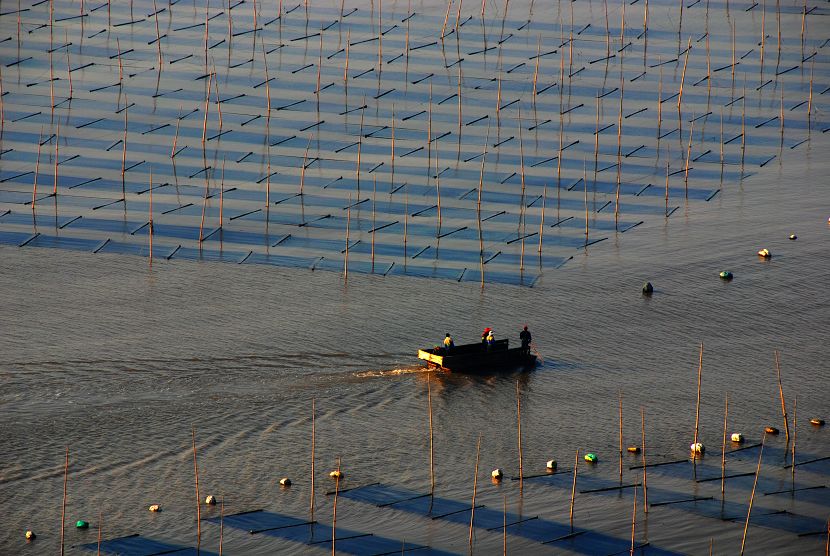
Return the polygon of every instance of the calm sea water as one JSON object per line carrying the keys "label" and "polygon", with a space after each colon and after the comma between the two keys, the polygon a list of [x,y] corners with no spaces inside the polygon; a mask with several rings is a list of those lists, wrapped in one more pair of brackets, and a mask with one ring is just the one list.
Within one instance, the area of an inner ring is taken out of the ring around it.
{"label": "calm sea water", "polygon": [[[500,466],[509,477],[518,475],[516,384],[521,394],[524,474],[541,473],[548,458],[570,467],[576,450],[596,452],[600,462],[584,473],[617,480],[618,396],[622,392],[625,445],[640,443],[640,410],[644,409],[649,461],[685,458],[693,437],[699,344],[704,344],[700,436],[709,450],[704,462],[718,465],[725,395],[729,395],[729,428],[758,443],[764,426],[783,428],[773,352],[780,350],[783,386],[791,419],[797,402],[799,457],[824,457],[830,452],[830,429],[809,426],[810,417],[828,418],[829,245],[828,136],[814,129],[808,142],[742,182],[726,183],[711,202],[685,205],[669,219],[651,218],[636,229],[580,251],[562,269],[545,271],[533,288],[350,274],[347,283],[339,273],[228,264],[157,261],[150,270],[146,258],[0,246],[0,448],[0,500],[5,526],[0,535],[0,553],[41,555],[58,551],[65,448],[70,450],[66,523],[69,554],[83,553],[76,545],[95,541],[99,522],[105,539],[136,533],[186,546],[197,542],[191,432],[195,429],[201,495],[224,497],[226,514],[261,508],[300,517],[309,515],[312,399],[316,405],[316,519],[331,522],[333,484],[326,475],[341,461],[347,488],[378,482],[424,491],[429,485],[428,387],[433,406],[436,494],[461,501],[472,497],[477,439],[482,438],[477,500],[490,507],[567,523],[570,492],[528,482],[520,494],[517,482],[489,483],[489,470]],[[515,342],[523,324],[528,324],[543,362],[532,372],[507,376],[469,377],[428,373],[417,364],[416,351],[452,332],[458,342],[475,341],[485,325]],[[637,540],[683,554],[735,554],[739,550],[744,521],[722,522],[666,506],[637,516]],[[340,498],[337,525],[459,553],[468,552],[467,528]],[[576,498],[574,524],[626,539],[631,535],[631,492],[623,496],[580,494]],[[750,524],[748,554],[823,554],[825,535],[802,536]],[[323,553],[321,549],[225,528],[223,549],[228,554]],[[826,521],[828,505],[757,494],[753,515],[779,509]],[[648,486],[704,496],[720,496],[718,485],[653,474]],[[476,530],[474,552],[484,554],[502,551],[501,533]],[[510,536],[507,549],[514,553],[561,553],[556,548]],[[783,460],[767,456],[761,477],[789,484]],[[202,528],[202,548],[218,550],[220,529],[206,523]],[[827,475],[800,470],[795,477],[802,486],[827,485]],[[727,501],[748,504],[751,490],[744,483],[727,489]],[[638,480],[637,457],[625,454],[625,479]],[[655,295],[645,298],[639,291],[646,279],[654,283]],[[754,462],[741,462],[729,472],[754,472]],[[80,532],[71,526],[78,519],[90,520],[92,529]],[[774,255],[765,262],[754,253],[764,246]],[[717,278],[722,269],[735,273],[729,284]],[[26,528],[39,534],[32,544],[22,539]],[[295,481],[290,489],[279,488],[281,476]],[[202,516],[217,516],[218,508],[203,507]],[[156,515],[146,509],[155,502],[164,509]],[[767,442],[783,449],[783,435]]]}

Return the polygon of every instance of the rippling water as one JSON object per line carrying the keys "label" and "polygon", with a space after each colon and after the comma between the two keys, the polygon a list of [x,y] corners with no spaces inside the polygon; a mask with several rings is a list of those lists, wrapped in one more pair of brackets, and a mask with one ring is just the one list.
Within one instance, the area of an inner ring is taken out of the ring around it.
{"label": "rippling water", "polygon": [[[477,500],[491,508],[567,523],[570,492],[527,481],[521,494],[516,481],[491,485],[488,471],[501,466],[508,476],[517,476],[516,383],[521,391],[524,474],[539,474],[549,458],[569,468],[576,450],[597,452],[600,463],[579,473],[617,480],[618,395],[622,391],[625,445],[640,443],[640,409],[645,411],[649,462],[683,459],[693,436],[699,343],[704,343],[700,437],[709,449],[703,462],[718,466],[724,398],[729,393],[729,428],[757,443],[766,424],[782,428],[773,352],[780,349],[783,386],[790,416],[798,415],[798,459],[830,455],[829,429],[809,426],[809,417],[828,418],[830,284],[827,135],[813,129],[809,143],[739,183],[726,183],[712,202],[686,204],[668,220],[654,217],[633,231],[580,251],[560,270],[544,272],[533,288],[399,277],[350,274],[347,284],[337,272],[181,261],[156,262],[151,270],[141,257],[0,246],[0,448],[0,501],[6,526],[0,534],[0,553],[34,555],[58,551],[65,447],[70,450],[66,523],[89,519],[90,531],[67,530],[69,553],[83,553],[76,545],[95,541],[99,522],[105,539],[135,533],[184,545],[196,544],[191,430],[196,430],[201,493],[224,497],[226,514],[261,508],[301,517],[309,515],[312,402],[316,404],[316,519],[330,524],[332,509],[328,473],[341,457],[346,489],[379,481],[420,491],[430,488],[427,390],[431,392],[435,433],[436,494],[464,502],[472,497],[476,442],[482,436]],[[467,377],[428,373],[417,364],[416,350],[452,332],[457,342],[474,341],[485,325],[514,342],[526,322],[544,361],[533,372],[504,376]],[[680,553],[738,553],[744,521],[724,522],[665,506],[637,516],[637,540]],[[340,498],[337,525],[459,553],[468,552],[467,528]],[[630,490],[623,495],[579,494],[576,500],[574,525],[629,539],[632,503]],[[825,535],[800,536],[756,525],[749,528],[748,554],[823,554]],[[223,549],[229,554],[321,553],[321,549],[225,528]],[[752,515],[780,509],[827,521],[828,504],[757,494]],[[653,472],[648,486],[719,498],[719,484],[697,483]],[[503,549],[500,531],[475,531],[475,552],[496,553]],[[770,451],[760,476],[789,485],[781,457]],[[515,553],[559,553],[554,547],[509,536],[508,549]],[[827,485],[828,475],[799,469],[795,479],[804,486]],[[216,551],[219,543],[218,526],[202,526],[202,547]],[[727,501],[748,504],[750,488],[727,485]],[[638,480],[637,457],[624,454],[626,481]],[[729,472],[754,472],[754,461],[731,463]],[[639,294],[646,279],[655,284],[652,298]],[[773,251],[772,260],[761,260],[754,254],[763,246]],[[728,284],[717,277],[726,268],[736,275]],[[32,544],[22,540],[26,528],[39,534]],[[287,475],[295,484],[282,490],[277,481]],[[768,439],[770,446],[784,448],[783,436]],[[202,516],[216,516],[220,510],[203,506]],[[164,508],[158,515],[146,511],[155,502]]]}

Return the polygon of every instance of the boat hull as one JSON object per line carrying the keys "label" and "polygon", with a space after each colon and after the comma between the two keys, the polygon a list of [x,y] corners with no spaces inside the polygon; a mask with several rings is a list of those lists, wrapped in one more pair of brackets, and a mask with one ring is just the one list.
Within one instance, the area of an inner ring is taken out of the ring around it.
{"label": "boat hull", "polygon": [[489,351],[483,344],[469,344],[455,347],[448,352],[441,348],[419,350],[418,357],[426,363],[429,368],[438,369],[451,373],[482,374],[531,369],[536,363],[536,356],[528,353],[520,348],[509,348],[507,340],[499,340]]}

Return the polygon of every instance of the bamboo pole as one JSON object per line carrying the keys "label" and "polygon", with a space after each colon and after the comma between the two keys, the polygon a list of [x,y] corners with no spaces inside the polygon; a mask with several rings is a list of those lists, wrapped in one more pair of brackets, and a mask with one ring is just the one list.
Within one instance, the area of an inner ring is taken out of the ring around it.
{"label": "bamboo pole", "polygon": [[220,501],[220,510],[219,533],[219,556],[222,556],[223,552],[224,523],[224,494]]}
{"label": "bamboo pole", "polygon": [[791,457],[791,482],[792,488],[794,491],[795,472],[796,468],[795,457],[796,450],[797,430],[797,395],[794,400],[793,415],[794,419],[793,426],[793,439]]}
{"label": "bamboo pole", "polygon": [[442,43],[445,36],[445,32],[448,21],[449,15],[453,0],[448,0],[447,5],[445,16],[442,27],[440,35],[440,39]]}
{"label": "bamboo pole", "polygon": [[[659,155],[659,143],[661,134],[662,114],[662,91],[663,79],[662,64],[660,70],[660,75],[658,87],[657,124],[657,140],[658,146],[657,151]],[[660,58],[658,56],[658,63],[660,62]]]}
{"label": "bamboo pole", "polygon": [[58,161],[59,153],[60,131],[60,118],[57,125],[57,133],[55,139],[55,149],[54,174],[53,189],[52,196],[57,197],[58,173]]}
{"label": "bamboo pole", "polygon": [[576,450],[575,464],[573,472],[573,478],[569,514],[569,519],[571,532],[573,532],[573,522],[574,508],[576,489],[577,476],[578,472],[579,456],[579,449]]}
{"label": "bamboo pole", "polygon": [[811,63],[811,67],[809,87],[808,102],[807,114],[808,130],[809,135],[811,124],[812,103],[813,91],[813,79],[815,59],[813,59]]}
{"label": "bamboo pole", "polygon": [[677,106],[678,116],[678,120],[681,133],[682,133],[682,122],[681,109],[683,94],[684,85],[687,66],[688,61],[691,49],[691,37],[689,37],[686,51],[685,55],[683,68],[681,76],[681,80],[679,88]]}
{"label": "bamboo pole", "polygon": [[622,403],[622,392],[620,389],[619,394],[619,460],[619,478],[620,484],[622,484],[623,468],[623,426]]}
{"label": "bamboo pole", "polygon": [[346,96],[347,98],[348,92],[348,72],[349,64],[350,42],[350,27],[347,33],[347,40],[345,48],[345,61],[343,77]]}
{"label": "bamboo pole", "polygon": [[350,193],[348,198],[347,215],[346,242],[345,250],[344,267],[344,275],[346,282],[348,278],[348,264],[349,244],[350,222],[351,196]]}
{"label": "bamboo pole", "polygon": [[601,101],[599,91],[596,96],[596,111],[595,134],[594,170],[594,183],[596,183],[597,174],[598,170],[598,156],[599,134],[599,128],[600,106]]}
{"label": "bamboo pole", "polygon": [[631,537],[630,552],[630,556],[634,556],[635,544],[636,521],[637,507],[637,486],[635,483],[633,494],[633,507],[631,527]]}
{"label": "bamboo pole", "polygon": [[759,475],[760,471],[766,433],[764,433],[759,454],[758,463],[756,469],[754,481],[749,504],[743,532],[740,553],[741,556],[744,554],[745,545],[749,522]]}
{"label": "bamboo pole", "polygon": [[174,139],[171,151],[171,159],[175,157],[176,151],[177,141],[178,137],[181,118],[182,105],[180,103],[179,113],[176,122],[176,128],[175,132]]}
{"label": "bamboo pole", "polygon": [[392,106],[391,129],[391,144],[390,163],[391,167],[390,188],[390,195],[394,188],[395,159],[395,107],[393,102]]}
{"label": "bamboo pole", "polygon": [[519,382],[518,379],[516,383],[517,403],[517,429],[518,443],[519,465],[519,479],[520,493],[523,493],[523,457],[522,444],[521,421],[521,403]]}
{"label": "bamboo pole", "polygon": [[428,404],[429,426],[430,461],[430,480],[431,488],[430,493],[434,493],[435,484],[434,461],[434,451],[433,418],[433,414],[431,396],[431,374],[427,374],[428,396]]}
{"label": "bamboo pole", "polygon": [[642,456],[641,456],[643,472],[643,509],[644,515],[648,513],[647,483],[646,445],[645,424],[645,418],[644,407],[641,407],[641,452]]}
{"label": "bamboo pole", "polygon": [[587,177],[586,164],[584,159],[583,162],[583,180],[584,198],[585,220],[585,243],[587,247],[589,237],[589,215],[588,206],[587,183]]}
{"label": "bamboo pole", "polygon": [[[360,192],[360,168],[361,164],[362,144],[365,109],[361,110],[361,116],[358,141],[357,159],[356,170],[357,200],[359,200]],[[364,101],[362,105],[365,106],[365,96]]]}
{"label": "bamboo pole", "polygon": [[333,504],[332,540],[332,556],[335,556],[336,552],[336,530],[337,508],[337,503],[339,491],[339,486],[341,475],[341,458],[338,456],[337,473],[335,480],[335,492]]}
{"label": "bamboo pole", "polygon": [[[99,510],[99,517],[97,531],[97,556],[100,556],[101,552],[102,534],[103,512]],[[221,556],[221,552],[220,555]]]}
{"label": "bamboo pole", "polygon": [[538,36],[537,47],[537,51],[533,79],[532,100],[535,111],[536,104],[537,88],[538,74],[539,70],[541,46],[541,32]]}
{"label": "bamboo pole", "polygon": [[544,230],[545,218],[546,201],[547,185],[547,181],[544,182],[543,189],[542,204],[540,221],[539,236],[539,240],[538,251],[541,256],[542,251]]}
{"label": "bamboo pole", "polygon": [[122,156],[121,173],[122,195],[122,201],[126,199],[125,177],[126,167],[127,140],[128,122],[128,116],[129,104],[128,97],[125,93],[124,123],[124,130],[122,142]]}
{"label": "bamboo pole", "polygon": [[[521,108],[519,105],[518,112],[518,129],[520,149],[520,166],[521,188],[520,204],[519,231],[522,238],[521,243],[520,266],[520,273],[523,269],[524,253],[525,243],[524,239],[525,225],[525,169],[522,130],[522,125]],[[521,479],[520,477],[520,491],[521,489]]]}
{"label": "bamboo pole", "polygon": [[479,433],[478,441],[477,443],[476,460],[474,476],[474,485],[471,508],[471,514],[469,532],[469,544],[470,550],[472,550],[473,536],[473,529],[476,497],[477,491],[477,479],[480,455],[481,433]]}
{"label": "bamboo pole", "polygon": [[153,223],[153,180],[152,167],[150,171],[149,204],[149,222],[148,226],[149,238],[149,264],[152,268],[153,254],[153,234],[154,230]]}
{"label": "bamboo pole", "polygon": [[691,154],[691,149],[695,122],[692,120],[689,136],[689,140],[687,146],[687,151],[685,163],[684,180],[684,191],[685,197],[688,201],[688,180],[689,166]]}
{"label": "bamboo pole", "polygon": [[377,188],[376,177],[373,173],[373,185],[372,208],[372,218],[371,239],[371,273],[374,273],[375,261],[375,233],[376,211],[376,192]]}
{"label": "bamboo pole", "polygon": [[310,520],[314,522],[315,498],[315,458],[316,436],[316,409],[315,404],[316,400],[312,396],[312,419],[311,442],[311,471],[310,476],[311,480],[310,499]]}
{"label": "bamboo pole", "polygon": [[159,67],[159,70],[161,70],[161,65],[163,64],[163,60],[160,43],[161,38],[158,20],[158,10],[156,4],[156,0],[153,0],[153,5],[155,21],[155,26],[157,37],[156,41]]}
{"label": "bamboo pole", "polygon": [[192,437],[193,457],[195,480],[196,507],[197,511],[197,552],[199,548],[201,540],[201,502],[199,490],[199,478],[197,458],[197,452],[195,436],[195,427],[192,425]]}
{"label": "bamboo pole", "polygon": [[[699,363],[697,377],[697,393],[696,406],[695,423],[693,449],[697,448],[699,429],[700,402],[701,400],[701,382],[702,366],[703,344],[701,341],[699,356]],[[697,454],[696,451],[693,455],[693,461],[697,461]]]}
{"label": "bamboo pole", "polygon": [[725,455],[728,421],[728,391],[725,397],[724,420],[722,443],[721,473],[721,492],[722,500],[725,500]]}
{"label": "bamboo pole", "polygon": [[766,4],[766,0],[762,0],[762,14],[761,31],[760,54],[760,82],[763,83],[764,58],[765,44],[765,22]]}
{"label": "bamboo pole", "polygon": [[223,204],[224,188],[224,184],[225,164],[226,160],[223,156],[223,160],[221,173],[220,190],[219,225],[219,229],[222,230],[223,228]]}
{"label": "bamboo pole", "polygon": [[206,130],[208,117],[209,107],[209,99],[213,77],[213,73],[210,73],[209,78],[205,99],[205,107],[203,121],[203,131],[201,141],[204,149],[206,138]]}
{"label": "bamboo pole", "polygon": [[39,164],[42,144],[43,126],[42,127],[39,136],[37,152],[35,172],[33,184],[32,203],[31,203],[33,213],[35,210],[36,201],[37,193],[37,189],[39,170]]}
{"label": "bamboo pole", "polygon": [[478,189],[477,208],[477,215],[478,233],[480,253],[480,273],[481,287],[483,290],[484,284],[484,265],[483,240],[481,214],[481,205],[483,189],[483,178],[486,159],[489,144],[490,122],[488,118],[488,124],[484,146],[483,154],[480,169],[480,176]]}
{"label": "bamboo pole", "polygon": [[736,55],[735,38],[736,34],[735,23],[733,20],[731,28],[732,34],[732,53],[731,76],[731,86],[734,90],[734,82],[736,62]]}
{"label": "bamboo pole", "polygon": [[618,121],[617,146],[617,173],[615,199],[615,209],[614,213],[615,229],[618,229],[619,204],[621,184],[621,143],[622,121],[622,113],[624,93],[624,84],[621,73],[620,88],[620,97]]}
{"label": "bamboo pole", "polygon": [[670,167],[670,163],[667,159],[666,165],[666,169],[665,192],[665,217],[668,218],[669,216],[668,208],[669,198],[669,185]]}
{"label": "bamboo pole", "polygon": [[[66,52],[67,70],[67,74],[69,85],[69,98],[70,100],[74,98],[73,91],[73,85],[71,68],[70,61],[69,49],[67,46]],[[68,45],[68,35],[65,40]]]}
{"label": "bamboo pole", "polygon": [[440,190],[439,165],[439,159],[438,142],[436,137],[435,160],[435,169],[436,173],[435,178],[436,190],[437,204],[438,232],[437,236],[440,236],[442,225],[441,200]]}
{"label": "bamboo pole", "polygon": [[69,458],[69,449],[67,445],[65,452],[64,478],[63,485],[63,491],[60,536],[60,552],[61,556],[64,556],[65,552],[65,517],[66,511],[67,489]]}
{"label": "bamboo pole", "polygon": [[746,137],[745,118],[746,112],[745,108],[746,102],[746,88],[744,84],[743,92],[741,122],[741,170],[743,174],[746,141]]}
{"label": "bamboo pole", "polygon": [[507,529],[506,531],[507,523],[507,517],[506,519],[507,509],[506,494],[503,494],[503,525],[502,527],[503,533],[502,537],[503,541],[503,556],[507,556]]}
{"label": "bamboo pole", "polygon": [[777,380],[779,389],[779,393],[782,411],[782,415],[784,420],[785,435],[788,444],[790,436],[789,431],[788,419],[783,390],[781,379],[780,362],[779,351],[775,349],[774,353],[777,375]]}

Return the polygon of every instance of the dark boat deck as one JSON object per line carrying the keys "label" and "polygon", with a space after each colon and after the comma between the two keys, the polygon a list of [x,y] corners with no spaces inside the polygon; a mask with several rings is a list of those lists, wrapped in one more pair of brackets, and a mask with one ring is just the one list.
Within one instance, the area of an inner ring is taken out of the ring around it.
{"label": "dark boat deck", "polygon": [[441,347],[419,350],[418,357],[426,362],[430,368],[437,368],[448,372],[465,373],[479,373],[502,372],[511,370],[532,368],[536,362],[536,356],[525,352],[522,348],[509,348],[509,339],[497,340],[493,346],[488,349],[484,343],[467,344],[455,346],[449,351]]}

